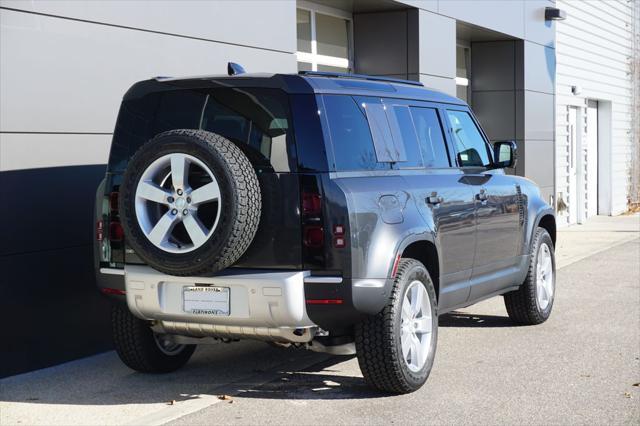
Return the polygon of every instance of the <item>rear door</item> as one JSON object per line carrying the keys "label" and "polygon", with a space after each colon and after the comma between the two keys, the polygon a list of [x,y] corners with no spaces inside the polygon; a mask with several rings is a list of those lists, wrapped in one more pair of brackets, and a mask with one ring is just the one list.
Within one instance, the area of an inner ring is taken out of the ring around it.
{"label": "rear door", "polygon": [[[411,192],[419,210],[434,233],[440,261],[440,287],[439,308],[445,310],[462,304],[467,300],[469,293],[469,280],[471,275],[474,257],[475,235],[475,204],[471,188],[461,181],[464,176],[463,172],[453,164],[444,130],[442,113],[435,104],[420,103],[420,106],[413,105],[409,107],[394,106],[407,151],[407,161],[397,163],[397,167],[406,169],[403,176],[407,183],[407,190]],[[416,139],[418,148],[414,150],[410,147],[415,145]]]}
{"label": "rear door", "polygon": [[490,145],[473,116],[466,108],[447,108],[446,113],[456,157],[456,162],[464,174],[463,181],[473,192],[476,208],[476,229],[477,235],[473,268],[470,299],[473,300],[509,285],[513,274],[517,272],[516,264],[519,259],[520,229],[520,219],[517,187],[514,179],[504,174],[503,170],[491,169],[492,161],[492,154]]}

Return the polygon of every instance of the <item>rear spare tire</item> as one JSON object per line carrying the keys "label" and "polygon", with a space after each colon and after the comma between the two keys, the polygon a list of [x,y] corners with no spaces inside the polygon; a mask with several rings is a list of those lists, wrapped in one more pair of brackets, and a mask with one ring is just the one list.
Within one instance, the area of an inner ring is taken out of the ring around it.
{"label": "rear spare tire", "polygon": [[198,275],[214,273],[231,265],[238,260],[251,244],[258,227],[261,209],[261,194],[257,175],[250,161],[236,145],[222,136],[202,130],[172,130],[158,135],[138,149],[131,159],[123,176],[119,198],[119,213],[127,242],[144,261],[157,270],[171,275]]}

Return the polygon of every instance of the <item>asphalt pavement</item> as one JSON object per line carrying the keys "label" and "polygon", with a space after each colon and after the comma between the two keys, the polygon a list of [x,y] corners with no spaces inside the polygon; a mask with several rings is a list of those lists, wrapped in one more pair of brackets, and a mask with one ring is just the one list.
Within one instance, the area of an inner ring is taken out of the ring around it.
{"label": "asphalt pavement", "polygon": [[182,370],[166,375],[144,375],[127,370],[112,352],[38,371],[0,380],[0,424],[292,424],[640,424],[640,376],[640,217],[603,219],[603,223],[583,228],[569,228],[559,234],[557,292],[553,315],[540,326],[516,326],[507,318],[501,297],[441,317],[437,357],[430,378],[422,389],[410,395],[390,396],[373,391],[364,384],[355,358],[330,356],[301,350],[273,348],[257,341],[199,347],[192,361]]}

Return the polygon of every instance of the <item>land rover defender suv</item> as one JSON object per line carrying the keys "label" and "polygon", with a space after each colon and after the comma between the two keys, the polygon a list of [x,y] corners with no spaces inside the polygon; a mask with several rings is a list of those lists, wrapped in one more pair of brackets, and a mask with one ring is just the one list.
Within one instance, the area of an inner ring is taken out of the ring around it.
{"label": "land rover defender suv", "polygon": [[435,357],[439,315],[501,294],[509,317],[518,324],[540,324],[549,317],[555,296],[555,215],[532,181],[513,175],[517,146],[511,141],[490,142],[469,107],[459,99],[426,89],[418,82],[348,74],[305,72],[293,75],[236,73],[231,66],[229,75],[191,78],[157,78],[136,83],[124,96],[116,123],[106,176],[97,190],[95,256],[97,282],[101,292],[113,300],[112,319],[115,347],[124,364],[140,372],[170,372],[186,364],[197,344],[253,339],[337,354],[356,354],[366,383],[386,392],[405,393],[418,389],[427,379]]}

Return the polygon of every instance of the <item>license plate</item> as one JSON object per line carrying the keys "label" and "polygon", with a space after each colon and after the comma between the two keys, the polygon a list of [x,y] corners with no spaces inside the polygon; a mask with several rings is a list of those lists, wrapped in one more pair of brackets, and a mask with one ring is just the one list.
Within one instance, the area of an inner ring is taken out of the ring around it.
{"label": "license plate", "polygon": [[183,309],[185,313],[204,315],[229,315],[229,294],[230,296],[229,288],[225,287],[195,286],[183,287]]}

